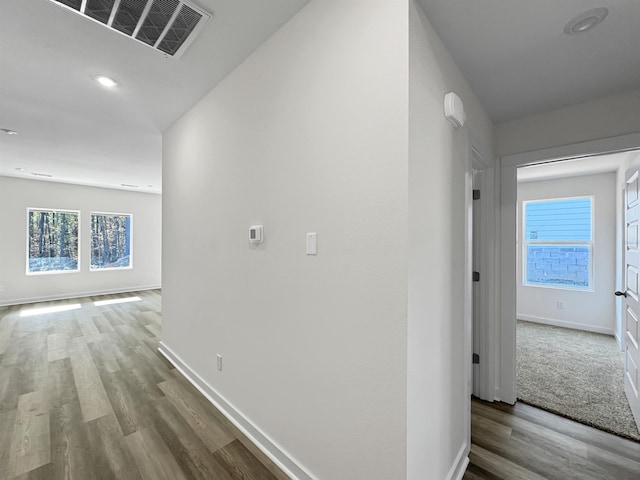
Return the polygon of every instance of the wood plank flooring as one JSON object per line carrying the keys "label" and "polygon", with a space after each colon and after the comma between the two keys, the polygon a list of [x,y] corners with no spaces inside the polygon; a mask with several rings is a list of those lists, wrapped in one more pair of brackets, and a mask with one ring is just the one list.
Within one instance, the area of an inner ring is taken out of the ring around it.
{"label": "wood plank flooring", "polygon": [[[287,480],[286,476],[247,439],[157,352],[161,322],[161,295],[159,290],[0,308],[0,480],[116,479],[147,480],[213,479],[218,480]],[[491,404],[473,400],[472,405],[472,446],[469,466],[463,480],[579,480],[640,480],[640,444],[623,439],[526,405]],[[69,305],[79,302],[81,309],[22,317],[20,311],[38,307]],[[142,301],[96,307],[93,300],[123,298],[138,295]]]}
{"label": "wood plank flooring", "polygon": [[475,400],[472,403],[472,445],[469,465],[463,479],[470,480],[640,480],[640,444],[581,424],[528,405],[519,403],[513,406],[498,403],[492,404]]}
{"label": "wood plank flooring", "polygon": [[[158,290],[0,308],[0,480],[65,479],[91,480],[95,479],[170,480],[202,479],[231,480],[287,480],[286,476],[217,410],[157,352],[160,329],[161,295]],[[80,304],[80,309],[21,317],[21,311],[42,307],[75,304]],[[93,300],[125,298],[138,295],[142,301],[101,306],[94,306]]]}

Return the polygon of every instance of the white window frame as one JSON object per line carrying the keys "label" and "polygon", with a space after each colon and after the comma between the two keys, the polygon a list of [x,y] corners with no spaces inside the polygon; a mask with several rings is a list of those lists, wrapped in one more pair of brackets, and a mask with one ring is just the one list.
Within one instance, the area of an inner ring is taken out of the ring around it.
{"label": "white window frame", "polygon": [[[90,238],[89,253],[89,268],[90,272],[120,271],[133,269],[133,262],[134,258],[133,253],[133,214],[131,213],[108,212],[96,211],[91,211],[89,218],[89,234]],[[93,215],[112,216],[128,216],[130,220],[129,237],[130,241],[129,250],[129,258],[130,256],[129,266],[125,267],[95,268],[92,267],[91,256],[93,252],[93,232],[91,231],[93,224]]]}
{"label": "white window frame", "polygon": [[[525,287],[591,292],[595,291],[594,287],[595,247],[595,195],[579,195],[570,197],[547,198],[522,201],[522,228],[521,232],[522,240],[522,285]],[[577,240],[554,241],[542,240],[530,240],[526,238],[526,205],[531,203],[561,201],[579,199],[584,199],[587,198],[591,199],[591,241]],[[527,279],[528,259],[528,245],[555,245],[562,246],[585,245],[589,246],[589,266],[588,285],[587,287],[533,283],[529,283]]]}
{"label": "white window frame", "polygon": [[[79,273],[81,270],[81,247],[82,243],[81,238],[81,214],[80,210],[51,208],[27,207],[26,212],[26,233],[25,237],[26,241],[26,260],[25,271],[27,276],[42,275],[70,274]],[[29,270],[30,250],[30,212],[46,212],[61,213],[76,214],[78,218],[77,247],[77,269],[73,270],[63,270],[37,271],[33,272]]]}

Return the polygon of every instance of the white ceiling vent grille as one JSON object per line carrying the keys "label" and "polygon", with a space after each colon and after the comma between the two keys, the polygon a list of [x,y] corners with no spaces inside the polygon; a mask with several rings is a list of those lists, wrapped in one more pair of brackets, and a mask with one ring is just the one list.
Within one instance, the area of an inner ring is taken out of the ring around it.
{"label": "white ceiling vent grille", "polygon": [[200,31],[211,18],[211,14],[182,0],[49,0],[87,17],[109,28],[147,45],[172,57],[180,57],[195,38]]}

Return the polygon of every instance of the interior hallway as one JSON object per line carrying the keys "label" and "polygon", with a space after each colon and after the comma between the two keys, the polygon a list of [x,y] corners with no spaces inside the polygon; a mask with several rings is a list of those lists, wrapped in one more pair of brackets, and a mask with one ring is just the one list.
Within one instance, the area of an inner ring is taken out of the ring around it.
{"label": "interior hallway", "polygon": [[[147,479],[286,480],[286,476],[257,449],[157,352],[160,329],[161,295],[158,290],[0,308],[0,479]],[[636,480],[640,474],[640,444],[625,440],[525,405],[508,406],[474,401],[472,405],[472,450],[465,480],[594,479]],[[75,304],[81,307],[69,311],[20,317],[20,311],[43,307]],[[99,306],[93,304],[94,300],[126,298],[139,295],[141,301]]]}

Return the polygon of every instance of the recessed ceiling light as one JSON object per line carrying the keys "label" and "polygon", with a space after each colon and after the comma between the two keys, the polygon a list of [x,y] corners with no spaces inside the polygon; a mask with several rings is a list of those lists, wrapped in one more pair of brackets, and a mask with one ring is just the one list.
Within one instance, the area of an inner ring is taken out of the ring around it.
{"label": "recessed ceiling light", "polygon": [[18,167],[14,169],[21,172],[23,172],[25,171],[25,168],[22,168]]}
{"label": "recessed ceiling light", "polygon": [[34,172],[30,173],[34,176],[42,177],[46,177],[49,178],[54,176],[50,174],[41,173],[37,172],[36,172]]}
{"label": "recessed ceiling light", "polygon": [[0,131],[1,132],[8,135],[17,135],[18,133],[19,132],[9,129],[5,128],[1,128]]}
{"label": "recessed ceiling light", "polygon": [[102,85],[103,86],[109,88],[113,88],[117,86],[118,84],[115,80],[109,77],[102,75],[98,75],[94,77],[96,81]]}
{"label": "recessed ceiling light", "polygon": [[131,184],[127,184],[123,183],[120,185],[124,187],[135,188],[139,188],[139,186],[137,185]]}
{"label": "recessed ceiling light", "polygon": [[608,16],[608,9],[603,7],[599,7],[584,12],[575,17],[566,24],[564,28],[564,33],[569,35],[586,32],[602,22]]}

